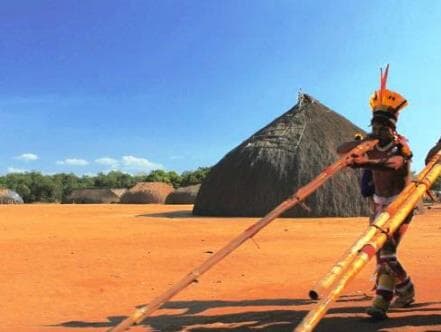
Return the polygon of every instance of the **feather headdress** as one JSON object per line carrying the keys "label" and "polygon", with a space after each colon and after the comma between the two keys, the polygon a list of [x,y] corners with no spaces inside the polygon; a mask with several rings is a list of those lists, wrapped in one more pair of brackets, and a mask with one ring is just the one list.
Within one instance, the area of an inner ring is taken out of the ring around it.
{"label": "feather headdress", "polygon": [[402,96],[398,93],[387,89],[386,86],[388,75],[389,65],[387,65],[384,71],[380,67],[380,89],[374,92],[369,101],[370,105],[372,109],[374,118],[382,118],[392,123],[394,127],[395,127],[399,112],[407,105],[407,100]]}

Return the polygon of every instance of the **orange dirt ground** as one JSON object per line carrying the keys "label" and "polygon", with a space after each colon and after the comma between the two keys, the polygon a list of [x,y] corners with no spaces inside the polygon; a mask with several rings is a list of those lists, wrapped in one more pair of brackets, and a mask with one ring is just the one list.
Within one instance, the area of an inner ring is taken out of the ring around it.
{"label": "orange dirt ground", "polygon": [[[104,331],[132,313],[135,306],[144,304],[161,293],[254,222],[257,218],[212,218],[191,216],[191,205],[18,205],[14,206],[0,206],[0,247],[1,251],[0,278],[0,331]],[[307,295],[309,288],[323,276],[366,227],[367,218],[278,219],[257,234],[254,241],[248,241],[200,278],[199,282],[188,287],[142,324],[130,331],[145,331],[150,326],[153,330],[166,331],[291,331],[313,306]],[[316,331],[441,331],[441,208],[434,207],[423,215],[416,216],[400,248],[400,257],[416,284],[417,302],[410,308],[391,311],[389,321],[373,322],[366,318],[364,311],[371,301],[373,261],[354,279],[318,326]]]}

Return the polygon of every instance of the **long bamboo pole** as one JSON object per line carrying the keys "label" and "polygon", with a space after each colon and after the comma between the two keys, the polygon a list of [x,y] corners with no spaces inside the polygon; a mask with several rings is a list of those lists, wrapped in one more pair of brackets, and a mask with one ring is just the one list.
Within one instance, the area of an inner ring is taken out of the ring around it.
{"label": "long bamboo pole", "polygon": [[[395,213],[400,206],[408,197],[416,187],[414,182],[412,182],[407,185],[397,197],[383,212],[379,214],[373,222],[368,226],[366,230],[342,256],[334,265],[329,272],[310,289],[309,294],[309,298],[316,300],[331,287],[334,283],[347,268],[353,260],[362,247],[376,235],[381,229],[386,228],[391,216]],[[423,170],[418,175],[415,181],[421,181],[428,172],[437,162],[436,158],[433,158]]]}
{"label": "long bamboo pole", "polygon": [[117,332],[124,331],[134,324],[139,323],[190,284],[195,281],[203,274],[237,248],[244,242],[254,236],[263,228],[285,211],[301,202],[320,187],[331,177],[336,173],[348,165],[351,161],[352,155],[357,154],[363,154],[372,149],[378,142],[378,140],[368,140],[361,143],[333,164],[330,165],[308,184],[302,187],[291,196],[280,204],[266,215],[235,238],[195,269],[161,295],[152,300],[148,305],[138,308],[129,316],[116,326],[108,330],[110,332]]}
{"label": "long bamboo pole", "polygon": [[389,235],[395,232],[414,208],[425,193],[437,179],[441,174],[441,150],[434,156],[435,163],[427,166],[429,169],[423,178],[419,181],[415,182],[416,187],[406,200],[402,203],[397,211],[390,219],[388,226],[389,230],[387,234],[380,232],[366,244],[362,248],[351,264],[343,274],[329,294],[320,301],[316,305],[293,331],[296,332],[310,332],[316,326],[325,314],[332,302],[335,301],[349,281],[358,274],[361,270],[375,254],[385,243]]}

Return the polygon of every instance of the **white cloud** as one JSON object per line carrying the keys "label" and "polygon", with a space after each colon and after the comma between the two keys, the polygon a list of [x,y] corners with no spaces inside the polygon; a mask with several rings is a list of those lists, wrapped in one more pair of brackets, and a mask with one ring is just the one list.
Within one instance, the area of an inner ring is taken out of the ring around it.
{"label": "white cloud", "polygon": [[123,156],[122,159],[122,164],[123,164],[125,168],[132,170],[149,171],[156,169],[163,169],[164,167],[160,164],[155,163],[148,160],[144,158],[141,158],[129,155],[130,156]]}
{"label": "white cloud", "polygon": [[13,167],[8,167],[7,169],[7,173],[25,173],[26,171],[26,170]]}
{"label": "white cloud", "polygon": [[85,176],[93,177],[97,175],[96,173],[88,172],[81,174]]}
{"label": "white cloud", "polygon": [[75,158],[69,158],[61,161],[57,161],[56,164],[58,165],[62,165],[79,166],[85,166],[89,164],[89,163],[87,160]]}
{"label": "white cloud", "polygon": [[130,155],[126,155],[118,159],[106,156],[101,158],[95,159],[95,163],[111,167],[102,172],[107,173],[111,171],[120,171],[128,173],[133,173],[137,174],[140,173],[147,174],[151,171],[155,169],[164,169],[163,165],[158,163],[152,162],[145,158],[138,157]]}
{"label": "white cloud", "polygon": [[95,160],[96,163],[104,165],[117,166],[119,163],[119,161],[115,159],[108,157],[103,157]]}
{"label": "white cloud", "polygon": [[15,159],[16,159],[28,162],[29,161],[34,161],[39,159],[38,155],[31,153],[24,153],[20,155],[15,157]]}

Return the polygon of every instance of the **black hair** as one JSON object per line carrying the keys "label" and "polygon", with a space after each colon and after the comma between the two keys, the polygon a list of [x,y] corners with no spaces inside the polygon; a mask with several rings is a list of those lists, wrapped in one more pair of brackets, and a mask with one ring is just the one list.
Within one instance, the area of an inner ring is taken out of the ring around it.
{"label": "black hair", "polygon": [[392,129],[396,129],[396,123],[397,119],[395,115],[391,112],[384,111],[380,110],[373,112],[373,116],[371,122],[371,126],[375,122],[379,123],[392,128]]}

